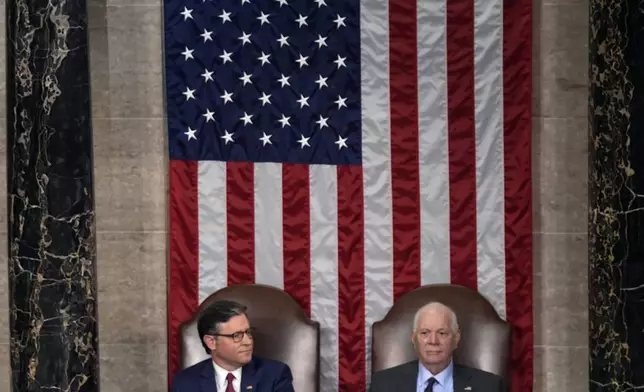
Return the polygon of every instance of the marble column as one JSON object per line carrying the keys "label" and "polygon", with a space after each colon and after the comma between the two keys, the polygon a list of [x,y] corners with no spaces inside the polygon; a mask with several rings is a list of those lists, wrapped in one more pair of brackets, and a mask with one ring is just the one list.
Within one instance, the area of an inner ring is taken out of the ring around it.
{"label": "marble column", "polygon": [[47,391],[91,392],[98,391],[98,371],[94,205],[92,174],[92,144],[86,0],[7,0],[7,168],[10,323],[12,387],[13,392]]}
{"label": "marble column", "polygon": [[644,45],[644,3],[640,0],[590,0],[590,65],[589,70],[590,94],[589,109],[590,131],[589,194],[589,277],[590,391],[630,391],[644,388]]}

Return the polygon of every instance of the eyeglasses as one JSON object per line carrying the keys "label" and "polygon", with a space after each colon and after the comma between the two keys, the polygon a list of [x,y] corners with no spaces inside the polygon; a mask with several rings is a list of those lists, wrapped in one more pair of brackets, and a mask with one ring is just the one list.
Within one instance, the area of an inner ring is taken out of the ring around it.
{"label": "eyeglasses", "polygon": [[210,335],[214,336],[217,336],[231,338],[235,343],[241,342],[244,336],[245,335],[246,335],[251,339],[253,339],[253,333],[255,332],[255,328],[249,328],[249,329],[242,331],[238,331],[231,334],[218,334],[216,333]]}

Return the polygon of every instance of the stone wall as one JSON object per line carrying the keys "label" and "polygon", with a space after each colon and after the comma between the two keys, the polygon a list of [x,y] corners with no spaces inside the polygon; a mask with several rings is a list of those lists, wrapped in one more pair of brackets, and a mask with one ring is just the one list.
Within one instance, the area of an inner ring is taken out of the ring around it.
{"label": "stone wall", "polygon": [[[162,60],[162,8],[160,0],[89,0],[96,209],[100,372],[102,392],[166,392],[166,313],[167,155],[164,134]],[[535,391],[588,391],[587,214],[587,135],[588,3],[583,0],[543,0],[534,2],[533,138],[535,254],[534,258],[535,344]],[[8,311],[6,255],[0,265],[0,307],[0,352],[0,390],[9,390],[8,341]],[[5,192],[5,99],[0,102],[0,192]],[[0,94],[5,92],[4,51],[0,51]],[[0,203],[0,215],[5,223],[6,203]],[[6,234],[0,237],[0,246],[6,247]],[[0,29],[0,41],[4,46],[4,29]],[[0,229],[6,233],[4,222]]]}

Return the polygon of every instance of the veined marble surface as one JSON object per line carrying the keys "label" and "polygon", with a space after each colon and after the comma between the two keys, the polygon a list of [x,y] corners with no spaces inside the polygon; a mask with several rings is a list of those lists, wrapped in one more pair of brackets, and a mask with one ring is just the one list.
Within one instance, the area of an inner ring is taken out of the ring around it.
{"label": "veined marble surface", "polygon": [[590,128],[590,154],[589,189],[590,193],[589,236],[589,283],[590,391],[632,391],[644,389],[644,132],[644,52],[642,45],[644,41],[644,3],[640,1],[608,1],[590,0],[590,99],[589,106]]}
{"label": "veined marble surface", "polygon": [[13,391],[98,391],[98,366],[96,305],[94,203],[92,176],[92,142],[86,0],[13,0],[6,3],[7,45],[7,137],[9,279],[12,385]]}

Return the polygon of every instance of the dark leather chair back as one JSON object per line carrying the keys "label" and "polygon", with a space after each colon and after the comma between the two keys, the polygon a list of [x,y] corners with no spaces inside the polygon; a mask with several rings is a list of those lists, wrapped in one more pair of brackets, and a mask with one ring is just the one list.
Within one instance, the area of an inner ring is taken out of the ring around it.
{"label": "dark leather chair back", "polygon": [[203,301],[195,317],[181,326],[181,353],[182,369],[209,358],[203,347],[198,335],[197,324],[198,316],[202,310],[215,301],[224,299],[238,302],[248,306],[247,314],[251,324],[256,330],[254,353],[259,356],[284,362],[290,366],[294,379],[294,389],[299,392],[319,392],[319,323],[309,319],[304,311],[288,293],[271,286],[251,284],[247,285],[235,285],[224,288],[216,292]]}
{"label": "dark leather chair back", "polygon": [[461,340],[454,354],[454,362],[490,372],[509,380],[511,348],[511,326],[501,319],[491,304],[479,293],[463,286],[451,285],[427,285],[401,296],[387,314],[383,320],[374,323],[372,327],[372,372],[392,367],[417,359],[411,340],[414,314],[422,306],[433,301],[441,302],[453,309],[457,316],[461,332]]}

